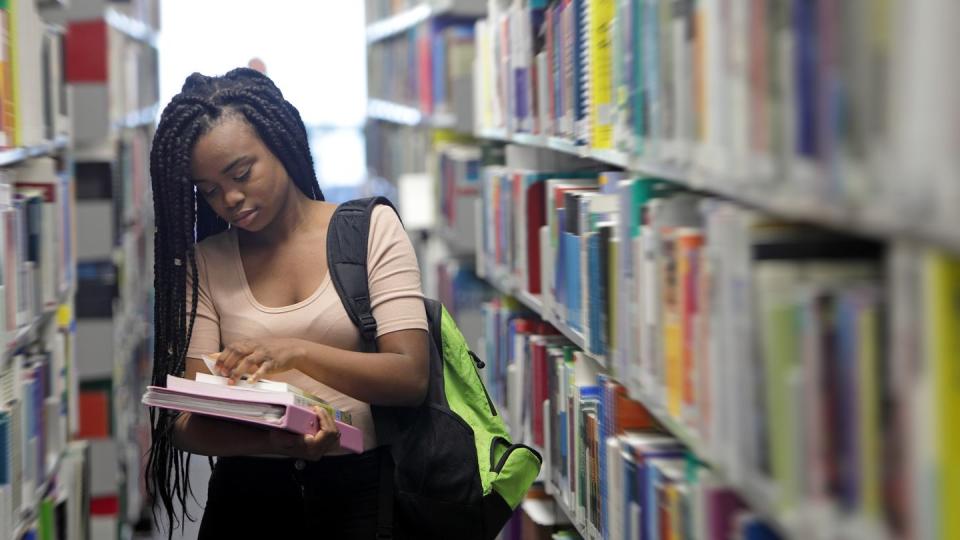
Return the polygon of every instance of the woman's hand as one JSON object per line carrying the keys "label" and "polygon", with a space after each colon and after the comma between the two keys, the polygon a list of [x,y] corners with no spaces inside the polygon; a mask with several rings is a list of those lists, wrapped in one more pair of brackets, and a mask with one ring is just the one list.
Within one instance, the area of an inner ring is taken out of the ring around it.
{"label": "woman's hand", "polygon": [[267,374],[281,372],[297,368],[297,363],[306,355],[301,341],[293,338],[267,338],[254,340],[243,340],[229,344],[222,352],[210,356],[217,361],[215,369],[219,375],[228,377],[234,382],[238,381],[242,375],[250,375],[250,381],[254,382]]}
{"label": "woman's hand", "polygon": [[319,419],[320,429],[315,435],[300,435],[281,430],[269,430],[269,440],[276,453],[290,457],[313,461],[318,460],[331,451],[339,448],[340,434],[335,423],[327,411],[320,407],[313,407]]}

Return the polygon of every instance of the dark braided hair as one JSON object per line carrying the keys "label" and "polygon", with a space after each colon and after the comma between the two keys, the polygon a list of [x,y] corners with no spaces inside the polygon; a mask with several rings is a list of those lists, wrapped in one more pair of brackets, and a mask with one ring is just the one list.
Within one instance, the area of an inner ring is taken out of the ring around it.
{"label": "dark braided hair", "polygon": [[[250,124],[267,147],[279,160],[296,186],[310,199],[323,200],[308,144],[306,129],[297,109],[285,100],[281,92],[267,76],[248,68],[237,68],[218,78],[195,73],[187,78],[180,91],[164,109],[154,137],[150,158],[150,164],[156,221],[155,244],[155,345],[152,385],[165,386],[167,374],[180,376],[184,373],[187,351],[195,320],[199,281],[195,258],[195,243],[226,229],[227,225],[196,192],[191,176],[191,158],[195,142],[228,115],[237,114]],[[152,439],[146,467],[146,487],[155,504],[162,503],[168,519],[168,538],[184,517],[192,519],[185,511],[186,498],[191,492],[189,481],[189,456],[172,444],[172,429],[177,415],[165,409],[150,408]],[[187,271],[192,281],[189,305],[187,301]],[[175,502],[179,503],[179,518]]]}

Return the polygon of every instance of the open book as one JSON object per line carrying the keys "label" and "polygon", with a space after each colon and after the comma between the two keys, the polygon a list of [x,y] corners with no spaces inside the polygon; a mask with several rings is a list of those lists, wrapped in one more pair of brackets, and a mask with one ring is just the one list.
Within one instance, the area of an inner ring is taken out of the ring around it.
{"label": "open book", "polygon": [[149,386],[141,401],[146,405],[238,421],[305,434],[315,434],[319,428],[319,421],[312,407],[316,404],[329,410],[341,434],[340,443],[342,448],[359,453],[363,451],[363,434],[359,429],[351,425],[349,415],[304,393],[287,389],[288,385],[271,381],[262,381],[252,384],[227,385],[224,378],[210,375],[198,374],[197,380],[193,380],[167,375],[167,387]]}

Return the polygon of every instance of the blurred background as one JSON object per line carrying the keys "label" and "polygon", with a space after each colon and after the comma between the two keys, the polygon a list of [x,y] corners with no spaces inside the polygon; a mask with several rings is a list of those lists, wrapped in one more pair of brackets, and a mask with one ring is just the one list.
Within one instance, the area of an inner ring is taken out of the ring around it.
{"label": "blurred background", "polygon": [[[148,156],[158,116],[188,75],[249,66],[266,72],[302,114],[323,193],[333,202],[380,194],[395,202],[419,257],[425,295],[442,300],[485,365],[480,375],[513,440],[535,447],[545,458],[540,476],[501,534],[500,539],[960,539],[960,429],[951,412],[960,409],[960,136],[960,3],[952,0],[274,0],[0,0],[0,332],[6,343],[0,365],[0,539],[166,538],[163,520],[155,522],[143,483],[150,417],[140,399],[150,379],[153,350],[153,210]],[[201,517],[210,467],[205,456],[192,457],[190,513]],[[188,522],[173,534],[195,539],[198,522]]]}

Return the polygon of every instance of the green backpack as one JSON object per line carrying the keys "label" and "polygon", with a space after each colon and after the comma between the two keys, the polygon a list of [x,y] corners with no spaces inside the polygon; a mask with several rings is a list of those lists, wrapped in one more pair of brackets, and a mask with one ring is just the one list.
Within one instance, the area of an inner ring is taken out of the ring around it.
{"label": "green backpack", "polygon": [[[504,422],[486,391],[479,372],[485,365],[470,349],[453,319],[438,301],[425,299],[430,339],[430,369],[428,390],[424,402],[416,408],[371,407],[379,441],[389,443],[393,466],[383,459],[378,538],[392,538],[394,522],[405,537],[425,538],[491,539],[498,534],[539,474],[542,459],[538,452],[525,445],[511,443]],[[376,322],[372,315],[369,296],[367,265],[367,240],[372,211],[378,204],[394,207],[386,198],[375,197],[347,202],[338,207],[329,226],[327,246],[328,265],[332,281],[349,316],[359,330],[367,350],[375,350]]]}

